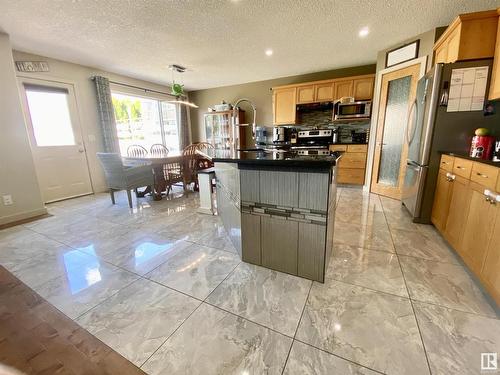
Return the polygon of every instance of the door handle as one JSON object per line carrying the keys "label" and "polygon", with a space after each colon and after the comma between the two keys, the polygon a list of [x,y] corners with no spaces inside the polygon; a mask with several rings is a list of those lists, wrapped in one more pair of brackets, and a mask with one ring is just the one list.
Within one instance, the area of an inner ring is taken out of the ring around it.
{"label": "door handle", "polygon": [[84,153],[85,150],[82,148],[78,148],[78,152],[80,153]]}
{"label": "door handle", "polygon": [[411,126],[410,119],[414,109],[416,110],[417,100],[416,98],[411,105],[409,110],[408,112],[407,119],[406,134],[406,138],[408,145],[411,141],[410,136],[411,133],[410,132]]}

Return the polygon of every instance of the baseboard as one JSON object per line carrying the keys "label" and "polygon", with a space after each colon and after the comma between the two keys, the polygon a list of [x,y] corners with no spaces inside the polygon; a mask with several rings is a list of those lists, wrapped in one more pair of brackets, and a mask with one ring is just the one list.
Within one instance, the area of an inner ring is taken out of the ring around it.
{"label": "baseboard", "polygon": [[17,222],[21,222],[38,216],[46,215],[48,210],[44,207],[36,210],[28,211],[23,212],[12,215],[1,217],[0,218],[0,228],[9,225],[9,226],[16,225]]}

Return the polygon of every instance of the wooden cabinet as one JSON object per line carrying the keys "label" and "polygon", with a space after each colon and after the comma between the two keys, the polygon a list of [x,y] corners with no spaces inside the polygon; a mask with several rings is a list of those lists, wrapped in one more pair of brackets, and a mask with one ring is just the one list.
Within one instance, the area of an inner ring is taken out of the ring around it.
{"label": "wooden cabinet", "polygon": [[452,185],[450,202],[448,214],[444,232],[444,236],[452,246],[460,252],[459,245],[465,220],[465,214],[467,211],[469,203],[469,180],[459,176],[455,176]]}
{"label": "wooden cabinet", "polygon": [[495,51],[491,77],[489,93],[489,99],[492,100],[500,99],[500,21],[497,26],[497,33],[496,38]]}
{"label": "wooden cabinet", "polygon": [[[500,307],[500,167],[447,155],[442,155],[439,174],[435,192],[434,203],[431,218],[432,222],[459,254],[470,269],[481,281]],[[461,175],[451,174],[458,171]],[[452,164],[452,172],[449,172]]]}
{"label": "wooden cabinet", "polygon": [[431,216],[431,221],[440,232],[444,232],[448,215],[449,210],[453,179],[451,173],[443,169],[440,169],[439,171],[435,193],[433,206]]}
{"label": "wooden cabinet", "polygon": [[360,185],[364,184],[367,153],[367,144],[360,144],[358,145],[330,145],[330,151],[342,151],[344,152],[338,164],[337,173],[337,182],[341,184]]}
{"label": "wooden cabinet", "polygon": [[276,125],[282,125],[295,124],[296,120],[296,87],[288,87],[290,88],[276,89],[273,92],[273,123]]}
{"label": "wooden cabinet", "polygon": [[475,183],[471,183],[470,188],[470,202],[468,211],[465,211],[463,215],[466,218],[464,223],[462,240],[458,246],[459,252],[466,263],[470,267],[474,273],[479,274],[486,256],[487,246],[491,237],[493,229],[495,217],[495,206],[491,204],[484,194],[484,187]]}
{"label": "wooden cabinet", "polygon": [[[494,220],[494,224],[491,237],[486,252],[486,256],[481,273],[481,278],[486,288],[497,302],[500,306],[500,201],[493,206]],[[499,194],[500,191],[496,190]]]}
{"label": "wooden cabinet", "polygon": [[373,95],[374,85],[374,79],[372,76],[367,78],[355,79],[353,82],[353,97],[357,100],[366,100],[371,99]]}
{"label": "wooden cabinet", "polygon": [[315,101],[321,102],[322,101],[332,101],[333,99],[333,82],[329,82],[325,83],[319,84],[314,85],[315,97]]}
{"label": "wooden cabinet", "polygon": [[315,89],[314,85],[309,85],[307,86],[298,86],[297,89],[297,104],[310,103],[314,102],[315,100]]}
{"label": "wooden cabinet", "polygon": [[373,97],[374,81],[375,77],[373,74],[358,76],[327,80],[317,81],[285,86],[273,87],[273,125],[289,125],[296,124],[296,105],[329,101],[333,101],[345,97],[353,97],[357,100],[369,100]]}
{"label": "wooden cabinet", "polygon": [[349,97],[353,96],[353,91],[354,81],[352,80],[342,80],[334,83],[334,100],[337,100],[343,97]]}
{"label": "wooden cabinet", "polygon": [[485,58],[490,58],[494,56],[498,22],[498,12],[494,10],[459,15],[449,26],[434,45],[435,57],[435,63],[448,63],[463,60],[467,60]]}

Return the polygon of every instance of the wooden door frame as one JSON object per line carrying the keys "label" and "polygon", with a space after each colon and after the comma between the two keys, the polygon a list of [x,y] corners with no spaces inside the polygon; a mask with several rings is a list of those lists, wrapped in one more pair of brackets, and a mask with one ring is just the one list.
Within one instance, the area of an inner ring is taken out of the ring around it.
{"label": "wooden door frame", "polygon": [[[87,145],[85,141],[85,134],[83,130],[81,111],[78,100],[77,83],[70,80],[65,80],[49,76],[42,76],[38,74],[31,75],[19,74],[17,75],[18,89],[20,95],[26,131],[30,142],[30,148],[32,153],[36,142],[33,138],[31,119],[25,90],[24,83],[44,85],[50,87],[58,87],[69,86],[70,88],[69,93],[73,96],[74,104],[74,110],[72,114],[77,123],[72,125],[77,127],[80,133],[81,141],[84,150],[85,164],[89,178],[91,192],[82,195],[86,195],[95,194],[94,183],[91,172],[87,150]],[[73,198],[74,197],[68,197],[61,200]],[[37,180],[38,178],[38,170],[37,172]],[[52,201],[43,203],[51,203]],[[40,193],[43,195],[42,190]]]}
{"label": "wooden door frame", "polygon": [[[427,70],[427,65],[428,55],[420,57],[377,72],[376,76],[374,92],[374,99],[372,105],[372,112],[370,130],[370,134],[376,135],[378,126],[379,105],[381,94],[381,84],[383,75],[417,64],[420,64],[419,79],[423,77]],[[375,151],[376,137],[371,136],[369,139],[365,179],[365,183],[363,187],[364,191],[370,191],[371,187],[374,155]]]}

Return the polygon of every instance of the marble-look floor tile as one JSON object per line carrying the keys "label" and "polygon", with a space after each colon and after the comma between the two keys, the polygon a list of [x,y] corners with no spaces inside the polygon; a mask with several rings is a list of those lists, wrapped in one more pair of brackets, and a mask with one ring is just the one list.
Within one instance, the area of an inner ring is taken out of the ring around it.
{"label": "marble-look floor tile", "polygon": [[190,375],[215,375],[258,374],[281,375],[292,340],[292,339],[236,316],[203,303],[166,342],[141,368],[149,374]]}
{"label": "marble-look floor tile", "polygon": [[0,249],[2,248],[5,243],[10,242],[14,240],[19,240],[23,237],[25,236],[29,236],[33,235],[34,232],[27,228],[23,226],[19,225],[20,226],[16,226],[0,230]]}
{"label": "marble-look floor tile", "polygon": [[405,297],[409,297],[407,291],[397,256],[396,254],[366,249],[345,245],[335,244],[332,257],[326,274],[326,278],[345,282]]}
{"label": "marble-look floor tile", "polygon": [[425,224],[414,223],[408,212],[403,207],[400,212],[386,212],[385,215],[388,225],[391,230],[396,230],[415,231],[419,232],[419,228]]}
{"label": "marble-look floor tile", "polygon": [[199,299],[205,299],[241,261],[236,254],[203,246],[197,244],[193,244],[186,248],[178,249],[170,254],[170,258],[164,263],[146,275],[146,277],[167,286]]}
{"label": "marble-look floor tile", "polygon": [[49,281],[34,289],[37,293],[69,317],[74,319],[108,298],[138,278],[138,276],[116,267],[102,262],[96,257],[75,250],[65,261],[65,274]]}
{"label": "marble-look floor tile", "polygon": [[475,282],[472,278],[461,265],[457,265],[430,261],[416,258],[401,256],[400,260],[411,298],[418,301],[427,302],[463,311],[475,313],[487,316],[495,317],[496,314]]}
{"label": "marble-look floor tile", "polygon": [[112,264],[142,276],[158,267],[170,258],[173,253],[180,252],[193,244],[189,242],[180,240],[173,240],[156,235],[147,235],[115,250],[109,252],[101,256],[103,259]]}
{"label": "marble-look floor tile", "polygon": [[335,354],[369,368],[389,374],[428,374],[428,368],[422,344],[410,301],[405,298],[372,291],[365,288],[350,285],[335,281],[328,281],[324,285],[314,283],[300,323],[296,338],[301,341]]}
{"label": "marble-look floor tile", "polygon": [[404,255],[436,261],[457,264],[459,264],[457,257],[452,250],[443,239],[436,236],[431,237],[419,231],[407,231],[391,229],[392,236],[396,252],[400,255]]}
{"label": "marble-look floor tile", "polygon": [[206,246],[235,253],[237,253],[235,248],[225,230],[223,226],[219,226],[211,230],[203,236],[195,241],[193,241],[197,243]]}
{"label": "marble-look floor tile", "polygon": [[388,228],[380,226],[365,226],[357,224],[338,221],[335,222],[334,236],[333,240],[335,244],[342,244],[390,252],[394,252],[393,242]]}
{"label": "marble-look floor tile", "polygon": [[349,204],[339,204],[336,209],[335,219],[338,221],[357,224],[362,225],[381,226],[387,228],[387,224],[384,213],[380,211],[369,209],[362,207],[353,206]]}
{"label": "marble-look floor tile", "polygon": [[284,370],[283,375],[331,375],[335,374],[350,375],[374,375],[378,373],[371,370],[348,361],[305,344],[298,341],[294,341]]}
{"label": "marble-look floor tile", "polygon": [[79,324],[98,338],[136,365],[141,366],[163,343],[198,306],[201,302],[185,295],[148,280],[141,279],[134,282],[78,319]]}
{"label": "marble-look floor tile", "polygon": [[207,302],[226,310],[289,336],[294,336],[312,281],[246,263],[241,263],[227,279],[215,289],[213,293],[207,298]]}
{"label": "marble-look floor tile", "polygon": [[486,371],[482,372],[480,367],[481,361],[481,353],[498,353],[500,349],[500,320],[489,318],[431,305],[416,302],[414,304],[416,315],[428,356],[431,369],[433,374],[446,374],[463,375],[487,373],[492,373]]}

